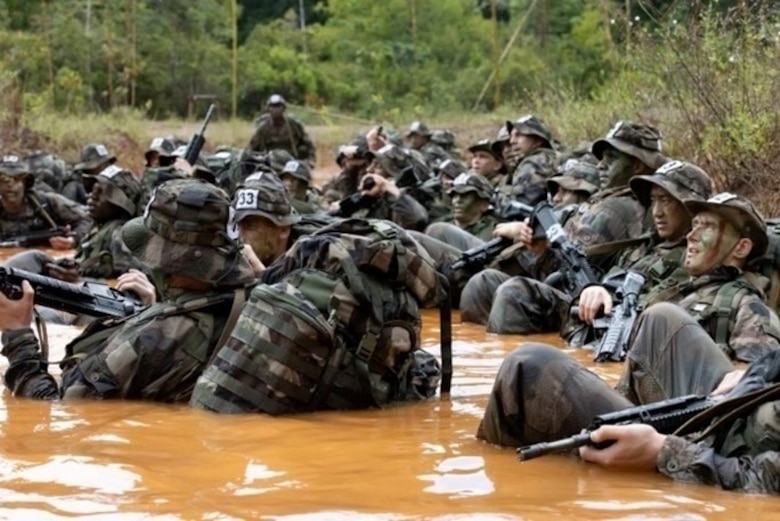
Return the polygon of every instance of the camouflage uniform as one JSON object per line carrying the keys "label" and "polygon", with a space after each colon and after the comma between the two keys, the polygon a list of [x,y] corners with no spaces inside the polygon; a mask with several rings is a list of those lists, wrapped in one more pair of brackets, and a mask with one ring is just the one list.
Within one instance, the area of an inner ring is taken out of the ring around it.
{"label": "camouflage uniform", "polygon": [[[634,199],[628,187],[616,180],[610,180],[606,188],[598,193],[585,204],[580,205],[577,216],[568,222],[565,229],[570,238],[584,247],[628,239],[640,236],[645,228],[645,209]],[[593,153],[600,161],[603,157],[605,149],[612,147],[640,161],[651,169],[656,170],[667,161],[661,154],[662,138],[657,129],[649,125],[642,125],[629,122],[619,122],[604,138],[595,142],[593,146]]]}
{"label": "camouflage uniform", "polygon": [[292,160],[287,162],[282,170],[280,177],[284,180],[284,176],[288,175],[305,183],[307,187],[306,193],[303,198],[299,198],[293,193],[290,194],[291,198],[290,202],[299,214],[305,214],[316,213],[324,210],[324,205],[321,198],[317,192],[311,188],[311,172],[307,165],[296,160]]}
{"label": "camouflage uniform", "polygon": [[[477,432],[477,438],[496,444],[514,447],[564,438],[578,433],[589,424],[594,416],[623,409],[638,403],[649,403],[661,399],[689,394],[703,394],[712,390],[732,367],[728,359],[700,328],[688,327],[695,324],[692,318],[682,314],[667,314],[668,321],[655,324],[650,316],[641,316],[638,337],[644,335],[663,346],[664,336],[653,336],[652,332],[675,330],[685,335],[664,350],[658,357],[649,372],[639,376],[642,382],[652,382],[657,377],[661,387],[653,386],[658,392],[640,396],[641,400],[634,403],[612,389],[599,377],[558,349],[542,344],[523,344],[505,359],[499,371]],[[774,401],[746,411],[745,419],[734,422],[725,436],[711,436],[699,441],[691,437],[667,436],[656,461],[656,467],[662,473],[676,480],[718,485],[724,488],[754,492],[780,492],[780,427],[779,402]],[[746,376],[729,396],[739,396],[748,383],[759,380],[778,381],[780,351],[775,351],[751,366]],[[670,379],[663,374],[677,362],[686,368],[684,377]],[[633,349],[628,353],[631,359],[638,361],[640,354]],[[630,359],[625,366],[628,373]]]}
{"label": "camouflage uniform", "polygon": [[[427,235],[465,251],[490,239],[494,228],[498,221],[492,214],[484,213],[477,221],[463,228],[455,219],[454,216],[432,224],[427,227],[425,231]],[[489,202],[492,194],[492,188],[489,181],[481,175],[472,173],[465,173],[458,176],[455,180],[452,188],[448,191],[448,195],[451,199],[454,194],[460,194],[475,193],[479,200]],[[465,236],[462,231],[480,240],[475,242],[471,237]]]}
{"label": "camouflage uniform", "polygon": [[406,134],[406,138],[416,134],[427,138],[427,140],[418,150],[422,155],[428,167],[433,168],[444,160],[452,159],[451,155],[445,151],[442,147],[438,145],[431,139],[432,133],[424,123],[416,121],[411,124],[409,129]]}
{"label": "camouflage uniform", "polygon": [[552,139],[550,132],[541,120],[529,115],[514,122],[506,121],[507,129],[510,134],[513,130],[521,134],[536,136],[544,140],[545,144],[533,150],[524,156],[512,172],[511,177],[511,194],[500,193],[498,204],[499,208],[511,199],[532,206],[546,199],[546,181],[556,174],[557,157],[551,145]]}
{"label": "camouflage uniform", "polygon": [[[562,292],[545,287],[544,283],[525,277],[517,277],[501,284],[496,290],[487,321],[487,331],[505,334],[518,333],[522,334],[561,331],[568,322],[568,310],[573,296],[567,296]],[[626,270],[638,271],[646,277],[645,292],[665,280],[678,281],[686,276],[681,269],[686,247],[684,237],[674,241],[661,241],[657,236],[650,234],[632,242],[630,249],[622,253],[617,263],[604,279],[610,279]],[[650,186],[660,186],[679,202],[690,199],[704,200],[711,194],[712,181],[703,170],[689,163],[674,162],[663,166],[650,176],[636,176],[630,181],[631,189],[642,205],[650,206]]]}
{"label": "camouflage uniform", "polygon": [[[74,260],[79,266],[81,276],[95,278],[114,278],[132,268],[141,267],[122,247],[120,235],[122,225],[136,215],[141,192],[140,185],[132,173],[111,165],[95,176],[84,176],[84,181],[90,193],[94,183],[101,183],[103,190],[103,197],[116,208],[115,217],[105,222],[95,222],[85,237],[79,242]],[[40,251],[32,250],[15,255],[5,262],[4,266],[22,269],[33,273],[46,274],[46,264],[56,262],[52,257]]]}
{"label": "camouflage uniform", "polygon": [[[263,114],[258,121],[254,133],[249,142],[248,150],[263,153],[276,149],[282,149],[287,151],[296,159],[305,160],[313,167],[316,163],[316,149],[310,137],[301,123],[291,116],[283,114],[278,120],[274,120],[269,114]],[[267,106],[278,104],[287,105],[281,96],[274,95],[269,98]]]}
{"label": "camouflage uniform", "polygon": [[92,221],[81,206],[70,200],[58,194],[51,192],[39,192],[32,188],[34,181],[27,165],[16,156],[9,155],[3,157],[0,161],[0,173],[11,177],[24,176],[25,180],[24,205],[20,211],[10,215],[2,204],[0,204],[0,236],[10,238],[33,232],[48,230],[63,226],[70,226],[71,235],[77,245],[92,226]]}
{"label": "camouflage uniform", "polygon": [[63,188],[62,195],[81,204],[86,204],[87,198],[87,194],[84,187],[82,178],[85,173],[95,174],[107,166],[112,165],[116,163],[116,156],[109,151],[106,146],[100,143],[91,143],[82,148],[80,156],[80,162],[75,165],[70,176],[63,181]]}
{"label": "camouflage uniform", "polygon": [[159,287],[166,299],[127,319],[107,339],[95,341],[89,348],[73,353],[71,348],[89,340],[91,330],[68,347],[68,357],[62,364],[62,383],[60,387],[41,362],[37,340],[29,328],[3,332],[1,353],[8,358],[9,366],[5,374],[6,385],[15,395],[43,399],[95,397],[151,400],[169,402],[187,402],[196,380],[206,365],[227,321],[231,301],[244,293],[244,287],[254,282],[255,276],[240,243],[227,238],[229,200],[221,190],[205,182],[195,179],[169,182],[158,189],[144,216],[129,221],[120,232],[125,246],[152,270],[155,279],[176,275],[208,284],[213,288],[204,292],[172,287]]}
{"label": "camouflage uniform", "polygon": [[49,191],[57,193],[61,193],[64,181],[70,174],[68,165],[65,161],[52,154],[47,153],[41,150],[32,152],[23,159],[28,165],[35,179],[34,188],[43,191]]}

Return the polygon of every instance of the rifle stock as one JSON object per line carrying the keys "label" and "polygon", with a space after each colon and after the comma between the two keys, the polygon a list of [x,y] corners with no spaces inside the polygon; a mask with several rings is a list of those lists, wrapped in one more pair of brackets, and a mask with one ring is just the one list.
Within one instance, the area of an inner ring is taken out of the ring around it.
{"label": "rifle stock", "polygon": [[56,227],[58,228],[32,232],[16,236],[6,237],[0,238],[0,248],[21,247],[48,246],[50,238],[57,237],[66,237],[70,234],[67,228],[63,227]]}
{"label": "rifle stock", "polygon": [[[596,416],[588,427],[587,432],[574,435],[570,437],[550,442],[545,442],[524,446],[517,449],[518,459],[524,461],[547,455],[553,452],[568,451],[585,445],[592,444],[590,433],[603,425],[625,425],[637,423],[647,424],[655,428],[660,434],[670,434],[686,423],[690,419],[713,406],[716,402],[705,396],[695,395],[684,396],[650,404],[633,407],[619,411]],[[605,448],[613,442],[607,442],[595,446],[599,448]]]}
{"label": "rifle stock", "polygon": [[505,237],[497,237],[487,242],[483,245],[478,246],[465,251],[460,256],[450,267],[454,270],[466,269],[475,272],[479,271],[502,251],[513,244],[513,240]]}
{"label": "rifle stock", "polygon": [[93,282],[83,282],[79,284],[65,282],[54,278],[40,275],[14,268],[0,267],[0,290],[11,299],[21,298],[22,291],[21,287],[22,281],[27,280],[35,291],[34,303],[38,305],[77,314],[83,314],[99,318],[106,317],[114,317],[119,318],[131,315],[145,307],[137,298],[119,291],[105,284]]}

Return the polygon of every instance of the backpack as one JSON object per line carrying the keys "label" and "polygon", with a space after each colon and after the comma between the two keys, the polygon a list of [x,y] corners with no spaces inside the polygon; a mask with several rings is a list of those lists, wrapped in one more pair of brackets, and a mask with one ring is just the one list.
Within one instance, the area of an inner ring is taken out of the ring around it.
{"label": "backpack", "polygon": [[745,268],[746,277],[757,287],[763,290],[766,295],[766,302],[776,313],[780,313],[780,218],[771,218],[766,221],[769,241],[767,251],[763,256],[752,260]]}
{"label": "backpack", "polygon": [[216,355],[196,384],[190,406],[223,413],[262,412],[275,415],[323,409],[354,409],[386,405],[392,402],[426,398],[433,395],[441,373],[442,393],[448,392],[451,373],[451,331],[448,316],[442,320],[442,372],[435,357],[419,348],[420,308],[440,305],[449,314],[447,279],[436,271],[428,254],[403,229],[388,221],[348,219],[327,226],[297,240],[288,251],[263,273],[263,282],[253,290],[228,341]]}

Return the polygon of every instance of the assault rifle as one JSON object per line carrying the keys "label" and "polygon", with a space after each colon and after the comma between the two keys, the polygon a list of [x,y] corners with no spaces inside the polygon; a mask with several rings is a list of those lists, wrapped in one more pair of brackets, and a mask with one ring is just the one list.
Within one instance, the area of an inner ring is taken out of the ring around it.
{"label": "assault rifle", "polygon": [[[451,265],[452,270],[466,269],[471,272],[475,273],[481,270],[505,249],[515,243],[512,239],[501,237],[497,237],[481,245],[470,249],[463,252],[455,262]],[[513,201],[502,207],[498,214],[499,219],[504,222],[520,221],[532,217],[534,210],[532,207],[516,201]],[[535,236],[544,231],[534,222],[535,230]]]}
{"label": "assault rifle", "polygon": [[572,295],[578,295],[586,286],[599,283],[599,278],[587,259],[582,249],[569,240],[548,202],[544,201],[538,204],[534,210],[534,218],[544,230],[549,246],[558,258],[562,265],[563,281],[566,292]]}
{"label": "assault rifle", "polygon": [[45,246],[49,246],[49,239],[55,237],[65,237],[70,235],[69,229],[65,227],[56,227],[58,228],[39,231],[30,232],[16,236],[12,236],[0,238],[0,247],[4,248],[17,247],[24,247]]}
{"label": "assault rifle", "polygon": [[603,328],[606,322],[607,327],[605,332],[594,350],[594,361],[598,362],[615,361],[621,361],[625,359],[629,347],[629,340],[635,321],[642,310],[639,304],[638,299],[646,280],[643,275],[635,271],[627,271],[621,287],[618,291],[621,301],[613,310],[611,317],[604,317],[595,321],[593,327],[597,329]]}
{"label": "assault rifle", "polygon": [[518,459],[524,461],[547,455],[553,452],[567,451],[589,444],[601,449],[612,445],[612,441],[595,444],[591,441],[590,433],[603,425],[623,425],[641,423],[653,426],[660,434],[671,434],[690,419],[713,406],[716,402],[706,396],[694,395],[685,396],[645,405],[633,407],[619,411],[596,416],[588,427],[586,432],[552,442],[545,442],[524,446],[517,449]]}
{"label": "assault rifle", "polygon": [[338,210],[330,213],[330,215],[338,217],[349,217],[359,210],[373,207],[377,200],[374,196],[362,194],[361,191],[371,190],[376,184],[373,178],[366,177],[362,183],[358,191],[340,200]]}
{"label": "assault rifle", "polygon": [[22,292],[22,281],[27,280],[35,291],[34,303],[38,305],[77,314],[83,314],[99,318],[106,317],[115,317],[120,318],[134,314],[144,307],[143,303],[133,296],[123,293],[105,284],[93,282],[71,283],[14,268],[0,267],[0,289],[8,298],[15,299],[21,298]]}
{"label": "assault rifle", "polygon": [[204,134],[215,109],[215,104],[210,104],[199,131],[193,135],[188,144],[183,157],[190,165],[194,166],[198,159],[201,151],[205,143],[205,139]]}

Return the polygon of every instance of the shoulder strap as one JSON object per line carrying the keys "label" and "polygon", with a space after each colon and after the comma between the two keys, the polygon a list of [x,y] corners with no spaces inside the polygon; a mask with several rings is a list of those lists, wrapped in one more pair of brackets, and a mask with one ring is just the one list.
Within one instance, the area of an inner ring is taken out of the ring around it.
{"label": "shoulder strap", "polygon": [[737,304],[742,297],[750,293],[752,287],[746,282],[740,279],[725,283],[717,291],[713,304],[713,314],[715,318],[715,325],[713,335],[714,341],[718,344],[727,345],[729,338],[729,327],[732,320],[736,315],[738,308]]}
{"label": "shoulder strap", "polygon": [[234,295],[228,318],[218,339],[213,348],[206,367],[210,366],[220,349],[227,343],[238,320],[240,314],[246,301],[246,292],[245,288],[239,288],[234,291]]}

